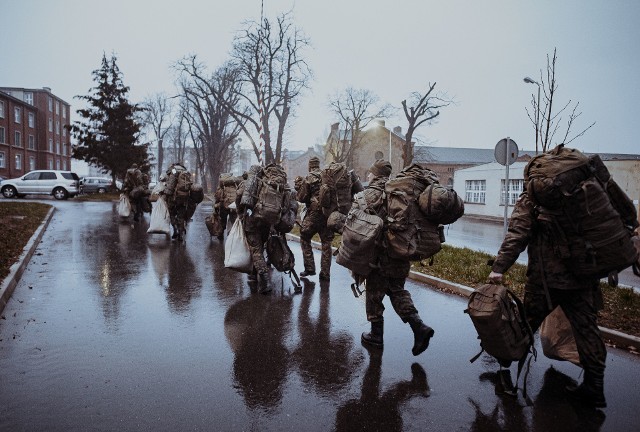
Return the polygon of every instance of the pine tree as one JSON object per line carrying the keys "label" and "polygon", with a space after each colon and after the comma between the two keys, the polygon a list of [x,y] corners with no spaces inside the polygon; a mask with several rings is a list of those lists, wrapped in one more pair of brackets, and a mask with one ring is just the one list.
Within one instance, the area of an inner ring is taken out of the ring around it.
{"label": "pine tree", "polygon": [[92,72],[96,86],[90,89],[90,94],[75,97],[87,101],[89,107],[75,111],[81,119],[69,127],[70,132],[77,142],[73,147],[72,156],[100,169],[105,173],[111,172],[113,179],[123,179],[127,170],[133,163],[137,163],[140,167],[148,167],[149,163],[147,150],[148,144],[139,144],[138,140],[141,127],[136,118],[136,114],[142,110],[138,105],[129,103],[127,96],[130,88],[123,84],[122,75],[116,63],[116,58],[113,53],[109,61],[103,53],[101,68]]}

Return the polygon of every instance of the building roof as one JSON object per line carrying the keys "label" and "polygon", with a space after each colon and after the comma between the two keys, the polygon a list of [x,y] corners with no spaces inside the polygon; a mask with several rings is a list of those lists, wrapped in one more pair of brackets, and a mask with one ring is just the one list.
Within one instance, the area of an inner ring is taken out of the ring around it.
{"label": "building roof", "polygon": [[[415,146],[414,151],[414,162],[419,163],[465,164],[472,164],[474,165],[495,162],[495,158],[494,149],[464,148],[421,146]],[[640,155],[634,154],[598,153],[604,161],[619,160],[640,160]],[[534,157],[537,153],[531,150],[519,150],[519,157],[526,156]],[[586,155],[597,154],[584,152]]]}

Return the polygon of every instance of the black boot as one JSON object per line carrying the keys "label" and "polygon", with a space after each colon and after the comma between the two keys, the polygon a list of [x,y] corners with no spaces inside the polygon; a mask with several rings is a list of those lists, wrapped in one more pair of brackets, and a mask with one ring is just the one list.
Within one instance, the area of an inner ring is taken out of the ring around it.
{"label": "black boot", "polygon": [[258,272],[257,277],[258,281],[259,291],[261,294],[265,294],[269,293],[272,289],[267,280],[268,273],[269,272],[266,271],[262,272]]}
{"label": "black boot", "polygon": [[306,270],[306,269],[300,273],[301,278],[302,277],[305,277],[312,276],[316,274],[315,270]]}
{"label": "black boot", "polygon": [[585,370],[585,374],[583,382],[579,385],[571,385],[566,387],[568,393],[583,403],[596,408],[605,408],[607,405],[604,393],[603,375],[599,376]]}
{"label": "black boot", "polygon": [[431,337],[434,335],[434,330],[430,327],[423,323],[419,316],[415,314],[407,318],[407,322],[409,323],[414,334],[414,344],[412,351],[413,355],[416,356],[422,353],[428,348]]}
{"label": "black boot", "polygon": [[384,320],[377,321],[371,322],[371,332],[362,332],[361,339],[362,343],[381,348],[383,347],[383,338]]}
{"label": "black boot", "polygon": [[497,374],[497,379],[495,391],[495,395],[502,395],[517,396],[517,389],[518,388],[514,387],[509,369],[500,369]]}

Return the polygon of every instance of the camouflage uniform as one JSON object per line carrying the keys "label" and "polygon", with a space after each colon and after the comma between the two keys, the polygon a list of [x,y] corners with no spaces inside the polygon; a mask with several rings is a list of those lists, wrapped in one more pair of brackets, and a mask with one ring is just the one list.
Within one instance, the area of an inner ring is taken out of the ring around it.
{"label": "camouflage uniform", "polygon": [[138,194],[134,196],[133,193],[134,189],[145,186],[143,175],[137,164],[133,164],[131,168],[127,170],[124,182],[124,191],[130,199],[134,210],[134,221],[138,221],[143,214],[143,204],[142,200],[147,196],[139,192],[141,191],[136,191]]}
{"label": "camouflage uniform", "polygon": [[[400,318],[406,323],[409,316],[419,313],[413,303],[410,293],[404,288],[405,280],[410,270],[410,260],[396,259],[389,257],[386,248],[380,246],[377,253],[378,261],[378,268],[374,269],[366,278],[366,308],[367,318],[369,322],[382,321],[384,309],[383,300],[387,294],[394,309]],[[365,191],[365,198],[368,208],[383,218],[387,215],[382,196],[387,177],[375,177]]]}
{"label": "camouflage uniform", "polygon": [[304,272],[300,274],[303,276],[315,274],[315,265],[311,239],[315,234],[319,234],[321,242],[321,249],[320,278],[325,280],[330,278],[330,270],[332,259],[332,241],[334,237],[334,233],[327,227],[327,218],[323,213],[319,204],[319,196],[321,181],[320,175],[319,160],[316,158],[311,158],[309,162],[309,173],[300,186],[296,187],[297,193],[297,200],[306,204],[306,215],[301,225],[300,234],[300,240],[303,257],[304,267]]}
{"label": "camouflage uniform", "polygon": [[[389,296],[392,306],[402,321],[409,324],[414,334],[414,345],[411,351],[415,357],[427,349],[430,339],[434,334],[434,330],[422,322],[417,310],[414,305],[410,294],[404,287],[406,278],[410,270],[410,261],[405,259],[396,259],[389,257],[386,246],[380,245],[377,251],[377,267],[366,278],[366,299],[365,306],[368,320],[371,324],[371,332],[362,333],[361,339],[363,343],[379,347],[383,347],[383,315],[384,309],[383,300],[385,295]],[[371,168],[371,173],[375,176],[364,191],[364,197],[368,211],[372,211],[386,221],[386,201],[384,197],[384,186],[391,172],[391,166],[389,162],[378,159]]]}
{"label": "camouflage uniform", "polygon": [[236,204],[238,211],[238,217],[241,217],[246,237],[252,257],[254,272],[260,275],[265,275],[268,271],[268,267],[265,260],[264,253],[264,246],[268,238],[270,231],[270,226],[264,224],[259,220],[250,215],[248,210],[244,209],[240,202],[245,188],[244,180],[237,189]]}
{"label": "camouflage uniform", "polygon": [[173,230],[173,234],[172,238],[176,238],[179,240],[183,240],[186,233],[186,227],[187,221],[191,218],[189,217],[190,209],[187,208],[188,203],[177,203],[174,196],[177,185],[177,177],[180,171],[184,171],[187,169],[179,164],[172,164],[166,172],[167,176],[166,185],[164,192]]}
{"label": "camouflage uniform", "polygon": [[[571,324],[581,364],[587,375],[603,379],[606,359],[606,349],[597,325],[597,311],[602,308],[602,299],[597,278],[581,278],[573,274],[566,265],[556,254],[558,246],[554,241],[557,237],[545,224],[537,221],[537,210],[525,191],[516,204],[511,217],[507,233],[491,271],[502,274],[506,272],[515,262],[521,252],[528,246],[528,264],[524,303],[528,321],[533,331],[537,330],[547,315],[558,305],[562,308]],[[552,307],[549,308],[545,292],[546,283]]]}

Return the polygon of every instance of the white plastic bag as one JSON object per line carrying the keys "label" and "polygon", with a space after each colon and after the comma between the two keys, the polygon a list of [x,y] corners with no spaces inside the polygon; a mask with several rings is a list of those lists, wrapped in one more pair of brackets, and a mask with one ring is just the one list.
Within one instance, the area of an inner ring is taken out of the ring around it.
{"label": "white plastic bag", "polygon": [[150,221],[150,225],[146,233],[153,233],[170,235],[171,229],[171,223],[169,211],[163,196],[161,196],[153,205]]}
{"label": "white plastic bag", "polygon": [[121,192],[120,196],[118,210],[119,216],[125,218],[129,217],[131,213],[131,205],[129,199],[127,195]]}
{"label": "white plastic bag", "polygon": [[228,235],[225,244],[225,258],[224,263],[225,267],[238,271],[246,273],[252,273],[253,267],[249,246],[246,238],[241,219],[237,218]]}
{"label": "white plastic bag", "polygon": [[164,181],[158,181],[156,185],[153,189],[150,196],[149,200],[152,202],[157,202],[160,197],[161,191],[162,193],[165,189],[166,185]]}
{"label": "white plastic bag", "polygon": [[571,325],[562,308],[558,306],[548,315],[542,323],[539,330],[540,339],[544,355],[549,358],[562,361],[569,361],[574,364],[580,366],[580,362],[576,344]]}

